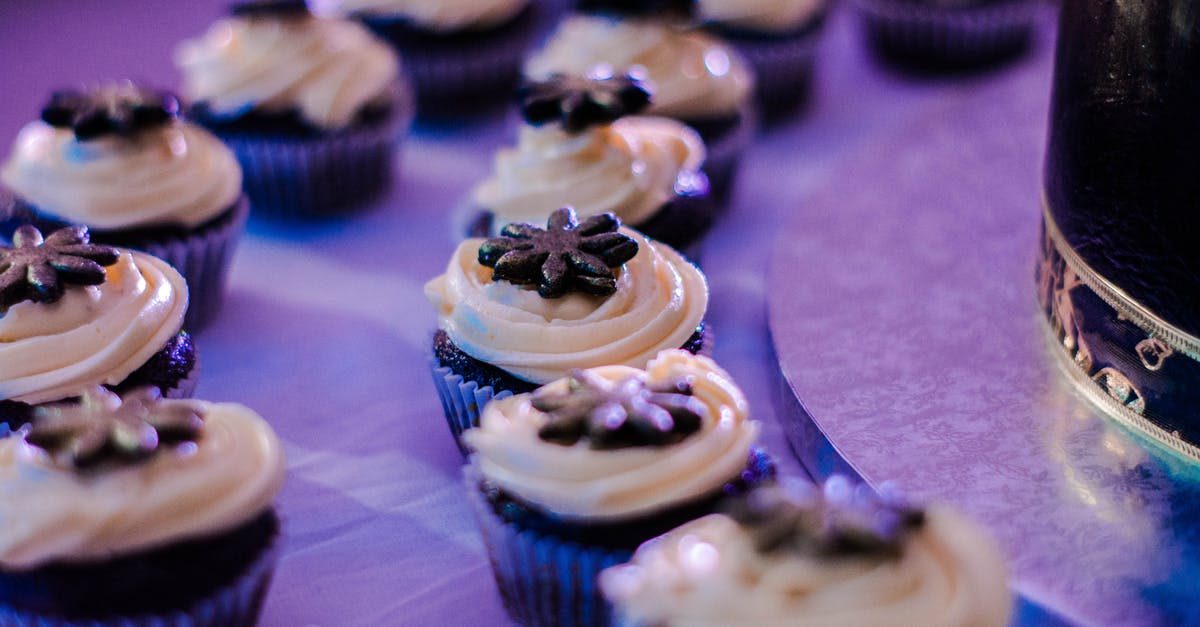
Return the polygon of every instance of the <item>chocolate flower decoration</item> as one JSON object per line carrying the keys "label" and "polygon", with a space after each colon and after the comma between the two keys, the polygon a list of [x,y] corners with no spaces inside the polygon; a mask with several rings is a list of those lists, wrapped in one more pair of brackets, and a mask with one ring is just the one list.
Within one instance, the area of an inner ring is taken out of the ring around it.
{"label": "chocolate flower decoration", "polygon": [[645,446],[662,446],[677,443],[700,429],[707,407],[693,396],[690,379],[682,378],[650,385],[640,376],[631,376],[614,383],[588,371],[574,369],[569,376],[569,390],[564,393],[535,393],[530,401],[534,408],[549,415],[549,421],[539,429],[539,437],[543,440],[566,446],[573,445],[586,438],[590,448],[603,450]]}
{"label": "chocolate flower decoration", "polygon": [[158,387],[142,388],[126,393],[123,398],[103,387],[97,386],[84,392],[79,404],[63,404],[40,407],[35,410],[32,428],[26,437],[27,442],[48,452],[56,463],[63,467],[85,470],[106,462],[121,463],[134,463],[145,460],[164,446],[196,441],[200,437],[203,421],[198,409],[188,401],[163,401]]}
{"label": "chocolate flower decoration", "polygon": [[910,506],[901,500],[878,496],[865,483],[855,486],[845,477],[833,476],[820,487],[804,482],[760,488],[729,502],[727,513],[752,534],[758,550],[765,553],[787,551],[823,558],[862,557],[881,559],[894,559],[900,557],[908,535],[923,525],[925,512]]}
{"label": "chocolate flower decoration", "polygon": [[243,2],[237,2],[231,5],[229,10],[231,15],[239,17],[276,17],[285,18],[311,15],[309,8],[304,0],[252,0]]}
{"label": "chocolate flower decoration", "polygon": [[178,99],[170,93],[138,87],[128,82],[124,82],[85,90],[63,90],[55,92],[41,114],[42,120],[56,128],[71,128],[79,141],[88,141],[109,134],[128,137],[140,131],[165,125],[179,116],[181,106]]}
{"label": "chocolate flower decoration", "polygon": [[544,80],[524,84],[518,92],[523,117],[529,124],[537,126],[557,121],[566,132],[578,133],[591,126],[608,124],[624,116],[640,112],[650,104],[651,96],[638,80],[629,75],[603,78],[595,78],[555,74]]}
{"label": "chocolate flower decoration", "polygon": [[538,294],[544,298],[558,298],[573,290],[596,295],[609,295],[616,291],[616,279],[612,270],[634,257],[638,249],[637,242],[618,231],[621,222],[612,212],[589,217],[580,225],[573,208],[565,207],[550,214],[546,230],[527,224],[509,224],[503,227],[499,237],[486,240],[479,248],[478,259],[480,264],[494,268],[493,279],[521,285],[538,285]]}
{"label": "chocolate flower decoration", "polygon": [[89,236],[86,227],[76,226],[59,229],[43,240],[42,234],[32,225],[23,225],[14,232],[12,246],[0,246],[0,315],[15,304],[25,301],[51,304],[61,298],[65,284],[94,285],[103,283],[106,277],[104,267],[114,264],[120,256],[116,248],[89,244]]}

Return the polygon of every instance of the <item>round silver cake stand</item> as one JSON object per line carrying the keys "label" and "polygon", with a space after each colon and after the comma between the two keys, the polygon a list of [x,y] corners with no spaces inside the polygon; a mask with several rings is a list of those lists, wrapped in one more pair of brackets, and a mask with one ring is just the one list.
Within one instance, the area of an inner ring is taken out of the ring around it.
{"label": "round silver cake stand", "polygon": [[[1041,168],[1048,104],[1049,73],[1027,72],[960,99],[840,164],[835,179],[801,204],[774,244],[770,272],[769,323],[781,373],[781,416],[791,446],[810,473],[819,478],[841,471],[874,483],[895,479],[918,500],[951,502],[990,529],[1007,555],[1013,586],[1025,601],[1021,622],[1041,622],[1054,616],[1072,623],[1111,625],[1200,624],[1200,469],[1109,420],[1070,386],[1035,301],[1034,270],[1038,262]],[[1030,620],[1029,604],[1048,613]]]}

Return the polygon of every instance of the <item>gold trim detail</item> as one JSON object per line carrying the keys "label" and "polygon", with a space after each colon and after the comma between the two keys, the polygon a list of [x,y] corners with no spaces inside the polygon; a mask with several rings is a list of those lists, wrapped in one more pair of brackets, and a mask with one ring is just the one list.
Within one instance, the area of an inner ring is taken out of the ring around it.
{"label": "gold trim detail", "polygon": [[1178,328],[1162,319],[1126,294],[1123,290],[1096,272],[1069,246],[1049,211],[1048,200],[1043,192],[1043,221],[1047,236],[1068,267],[1079,279],[1123,317],[1134,323],[1174,352],[1183,353],[1200,362],[1200,338]]}

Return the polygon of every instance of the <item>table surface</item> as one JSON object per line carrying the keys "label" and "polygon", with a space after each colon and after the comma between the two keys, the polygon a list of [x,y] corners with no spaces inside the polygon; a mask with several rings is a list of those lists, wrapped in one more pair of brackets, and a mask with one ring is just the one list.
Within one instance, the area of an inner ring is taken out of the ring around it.
{"label": "table surface", "polygon": [[[404,144],[395,188],[371,210],[334,222],[284,226],[252,220],[234,263],[226,307],[219,319],[198,337],[203,369],[198,397],[244,403],[262,412],[279,432],[288,454],[289,479],[278,501],[288,537],[263,618],[265,625],[502,624],[503,612],[459,480],[460,457],[449,437],[424,363],[435,318],[422,293],[423,283],[443,270],[453,246],[449,213],[472,185],[487,174],[493,150],[514,140],[512,117],[416,129]],[[881,69],[867,54],[852,16],[839,9],[828,23],[820,48],[815,98],[806,114],[766,130],[747,154],[732,209],[705,245],[704,258],[712,295],[708,318],[717,336],[715,357],[738,379],[764,426],[764,441],[788,474],[805,472],[791,456],[775,414],[777,370],[766,325],[767,294],[789,287],[766,279],[770,245],[777,231],[804,208],[814,193],[843,179],[846,160],[919,121],[937,115],[973,94],[1049,72],[1052,31],[1049,11],[1032,53],[1015,64],[971,77],[916,78]],[[225,0],[164,3],[157,0],[10,0],[0,6],[0,142],[11,141],[22,124],[35,117],[50,89],[109,78],[131,78],[169,87],[180,82],[169,58],[176,42],[198,34],[224,11]],[[1019,619],[1032,624],[1049,620],[1037,607],[1021,605]]]}

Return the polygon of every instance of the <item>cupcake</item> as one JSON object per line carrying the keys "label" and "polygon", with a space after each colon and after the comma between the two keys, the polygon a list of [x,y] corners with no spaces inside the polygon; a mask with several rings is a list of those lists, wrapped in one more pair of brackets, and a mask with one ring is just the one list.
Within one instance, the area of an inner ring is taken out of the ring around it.
{"label": "cupcake", "polygon": [[510,223],[544,223],[553,211],[570,204],[582,218],[609,212],[646,235],[681,250],[705,233],[713,218],[707,180],[701,168],[706,157],[703,142],[695,131],[670,118],[631,115],[646,107],[651,99],[639,82],[630,77],[585,78],[557,75],[543,82],[530,84],[522,89],[522,108],[525,124],[520,128],[517,146],[501,150],[495,157],[493,174],[474,188],[466,214],[468,236],[496,236],[501,226]]}
{"label": "cupcake", "polygon": [[188,290],[183,278],[168,263],[145,253],[90,244],[85,227],[65,227],[45,237],[31,224],[16,229],[13,246],[0,245],[0,421],[15,427],[28,421],[35,405],[74,398],[92,386],[103,385],[119,391],[149,385],[172,397],[190,396],[195,384],[196,352],[189,335],[181,329],[188,303]]}
{"label": "cupcake", "polygon": [[1027,49],[1036,23],[1038,3],[1034,0],[853,0],[873,48],[882,58],[898,65],[920,70],[961,70],[979,68],[1011,59]]}
{"label": "cupcake", "polygon": [[714,514],[688,523],[640,546],[630,562],[602,572],[599,582],[622,626],[739,625],[833,626],[916,625],[1001,627],[1007,624],[1012,605],[1002,558],[988,535],[947,507],[917,509],[886,493],[879,498],[866,485],[855,486],[843,477],[833,477],[820,488],[798,480],[756,490],[733,501],[726,513]]}
{"label": "cupcake", "polygon": [[597,72],[617,74],[631,73],[644,77],[651,89],[653,101],[646,113],[677,119],[699,132],[709,150],[705,169],[715,196],[722,200],[728,198],[740,156],[753,137],[757,124],[757,113],[753,96],[754,78],[752,69],[732,47],[709,34],[676,18],[676,13],[670,10],[662,16],[631,15],[627,9],[618,8],[606,13],[579,14],[563,20],[543,48],[528,59],[524,69],[526,77],[540,81],[556,74],[584,76]]}
{"label": "cupcake", "polygon": [[507,224],[496,239],[466,239],[455,251],[445,273],[427,283],[424,292],[438,313],[438,329],[434,336],[431,369],[452,432],[457,440],[462,431],[478,424],[480,409],[493,397],[529,391],[567,375],[573,369],[618,364],[642,368],[662,350],[679,347],[698,353],[707,343],[703,322],[708,300],[707,282],[702,272],[674,250],[621,225],[613,214],[598,214],[579,223],[572,208],[562,208],[551,215],[545,230],[529,224]]}
{"label": "cupcake", "polygon": [[312,3],[320,12],[356,17],[394,47],[403,60],[417,95],[419,115],[438,117],[466,113],[506,102],[519,77],[521,61],[544,23],[548,21],[550,11],[543,0],[317,0]]}
{"label": "cupcake", "polygon": [[397,141],[408,128],[412,114],[411,96],[400,74],[399,61],[385,43],[376,39],[366,28],[349,20],[315,18],[299,0],[234,4],[231,17],[218,21],[200,38],[181,43],[175,60],[184,76],[183,95],[192,102],[188,114],[231,146],[244,170],[244,185],[255,213],[283,217],[328,216],[363,206],[389,187]]}
{"label": "cupcake", "polygon": [[155,625],[253,626],[266,593],[278,551],[279,522],[271,504],[284,478],[283,449],[264,419],[241,405],[161,399],[155,388],[142,388],[119,395],[99,386],[84,391],[80,402],[38,407],[30,427],[0,441],[0,574],[0,623],[20,625],[83,625],[137,627]]}
{"label": "cupcake", "polygon": [[696,16],[715,34],[732,45],[753,68],[756,78],[756,97],[765,118],[776,119],[799,108],[807,101],[811,87],[816,48],[827,10],[827,0],[696,0]]}
{"label": "cupcake", "polygon": [[32,223],[45,233],[72,224],[87,225],[93,242],[146,251],[170,263],[186,278],[192,295],[185,326],[193,330],[201,329],[217,312],[223,300],[228,267],[245,222],[248,206],[241,189],[242,173],[231,151],[209,132],[179,118],[179,103],[173,95],[119,82],[76,91],[57,91],[43,110],[40,119],[22,128],[9,158],[0,169],[0,180],[7,192],[0,204],[0,214],[6,216],[6,236],[19,224]]}
{"label": "cupcake", "polygon": [[746,400],[727,374],[708,358],[670,349],[649,362],[645,370],[617,365],[577,371],[534,392],[495,401],[486,407],[480,426],[464,436],[475,452],[463,473],[503,601],[511,617],[525,625],[608,625],[608,612],[595,584],[596,575],[606,567],[626,561],[637,545],[684,522],[713,512],[721,498],[773,480],[774,468],[768,456],[754,446],[760,426],[748,419]]}

